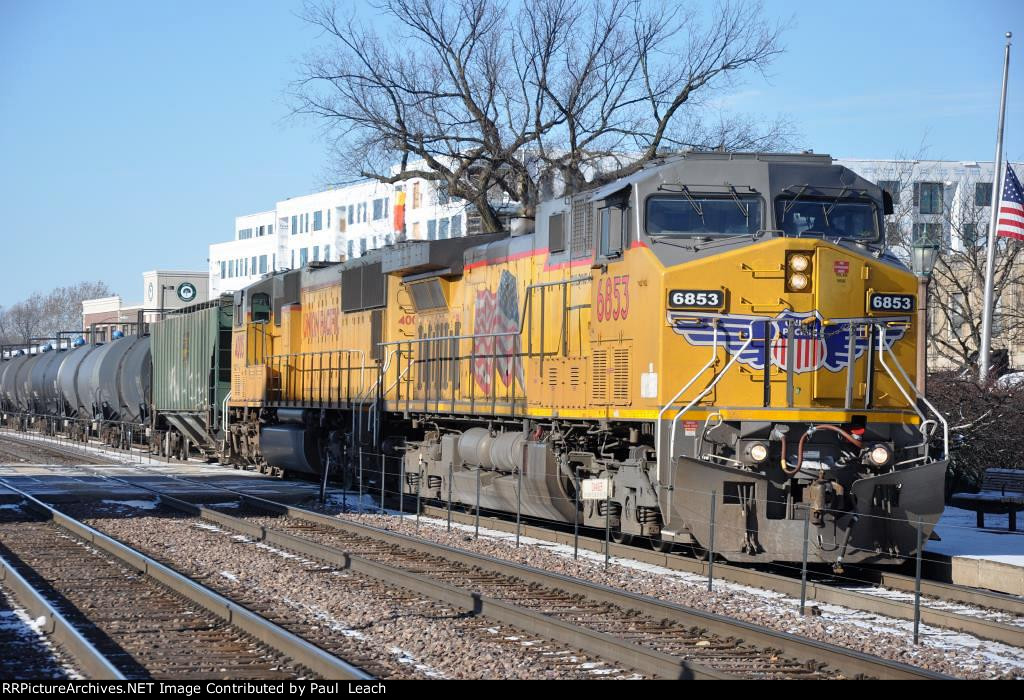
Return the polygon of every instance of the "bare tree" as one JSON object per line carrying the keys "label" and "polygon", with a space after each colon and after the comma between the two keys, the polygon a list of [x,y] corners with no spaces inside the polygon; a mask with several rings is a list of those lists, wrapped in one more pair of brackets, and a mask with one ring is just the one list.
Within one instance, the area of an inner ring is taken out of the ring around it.
{"label": "bare tree", "polygon": [[757,0],[725,0],[703,18],[698,10],[675,2],[646,2],[639,0],[526,0],[516,5],[489,0],[383,0],[374,7],[384,32],[347,17],[333,4],[307,5],[304,17],[322,29],[330,41],[330,48],[307,59],[293,92],[296,112],[321,118],[333,144],[339,170],[392,184],[416,178],[434,181],[450,195],[466,199],[478,208],[485,231],[501,228],[493,203],[498,199],[515,204],[526,216],[559,183],[567,192],[630,174],[661,153],[689,148],[768,149],[786,144],[792,133],[785,119],[756,129],[750,119],[715,114],[710,101],[748,69],[763,71],[781,51],[782,26],[768,23]]}
{"label": "bare tree", "polygon": [[[975,201],[975,182],[968,182],[966,187],[959,188],[950,203],[944,207],[943,220],[951,235],[961,242],[959,246],[944,246],[933,271],[932,286],[935,303],[931,306],[932,321],[929,331],[930,350],[953,366],[970,368],[972,373],[976,372],[981,340],[989,210]],[[1024,342],[1024,313],[1020,301],[1020,291],[1024,284],[1024,249],[1019,242],[997,236],[993,282],[993,339],[995,348],[1009,349]]]}
{"label": "bare tree", "polygon": [[29,297],[12,305],[6,310],[4,323],[7,333],[7,341],[17,343],[28,343],[30,338],[37,337],[40,333],[42,321],[43,296],[37,292]]}
{"label": "bare tree", "polygon": [[[921,214],[917,181],[925,175],[917,170],[919,157],[896,159],[890,167],[875,176],[880,183],[898,183],[899,196],[894,198],[894,213],[886,219],[886,245],[909,266],[915,242],[921,241],[938,245],[939,251],[929,289],[929,310],[928,347],[933,363],[947,368],[976,370],[980,344],[989,215],[989,194],[983,189],[979,200],[977,187],[982,181],[970,177],[959,180],[952,187],[940,182],[941,205],[934,214]],[[1008,349],[1024,342],[1024,310],[1021,306],[1021,291],[1024,286],[1024,257],[1021,243],[1000,237],[997,241],[993,291],[996,304],[993,316],[995,346]]]}
{"label": "bare tree", "polygon": [[0,312],[0,338],[6,343],[28,343],[32,338],[53,337],[60,331],[75,330],[80,328],[82,323],[82,302],[87,299],[109,296],[113,294],[106,283],[82,281],[68,286],[55,288],[48,293],[34,293],[26,299],[16,303]]}

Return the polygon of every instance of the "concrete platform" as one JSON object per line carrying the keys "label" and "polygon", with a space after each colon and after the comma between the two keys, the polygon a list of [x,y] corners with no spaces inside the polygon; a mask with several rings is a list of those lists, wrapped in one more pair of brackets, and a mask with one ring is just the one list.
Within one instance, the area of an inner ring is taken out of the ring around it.
{"label": "concrete platform", "polygon": [[977,529],[975,512],[954,508],[947,508],[936,528],[941,541],[928,543],[925,554],[949,559],[948,570],[951,581],[957,584],[983,588],[1024,597],[1024,532],[1013,532],[997,526],[1000,520],[1006,523],[1006,516],[988,516],[986,529]]}

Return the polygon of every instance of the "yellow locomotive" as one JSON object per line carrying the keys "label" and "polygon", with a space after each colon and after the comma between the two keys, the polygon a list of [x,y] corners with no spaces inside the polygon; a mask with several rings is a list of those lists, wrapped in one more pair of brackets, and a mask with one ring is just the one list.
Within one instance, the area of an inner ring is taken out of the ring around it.
{"label": "yellow locomotive", "polygon": [[[388,458],[384,489],[544,519],[610,528],[619,542],[642,536],[664,550],[681,543],[707,548],[714,517],[716,553],[735,561],[799,560],[806,517],[811,524],[811,561],[895,563],[915,553],[919,521],[926,539],[942,511],[946,452],[942,419],[915,390],[916,278],[885,249],[883,216],[892,206],[878,187],[821,155],[691,153],[652,163],[626,179],[539,207],[531,231],[401,243],[340,264],[319,264],[270,276],[235,295],[228,444],[235,459],[301,472],[367,475]],[[608,487],[603,500],[579,500],[582,487]]]}

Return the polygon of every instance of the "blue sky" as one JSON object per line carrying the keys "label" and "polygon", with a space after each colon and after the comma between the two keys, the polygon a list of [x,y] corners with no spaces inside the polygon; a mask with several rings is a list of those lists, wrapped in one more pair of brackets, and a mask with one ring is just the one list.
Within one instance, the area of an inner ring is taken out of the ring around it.
{"label": "blue sky", "polygon": [[[142,299],[141,272],[151,269],[206,269],[207,245],[231,238],[235,215],[269,209],[277,200],[323,188],[329,163],[316,124],[290,119],[284,93],[304,53],[318,42],[317,32],[298,18],[299,1],[138,2],[45,0],[0,0],[0,188],[5,198],[0,305],[9,305],[30,293],[85,279],[103,279],[129,302]],[[771,117],[783,112],[792,116],[804,147],[845,157],[887,157],[924,152],[927,157],[972,160],[993,158],[1004,31],[1018,31],[1009,89],[1006,153],[1012,160],[1024,160],[1024,4],[1021,0],[821,3],[766,0],[767,15],[796,21],[783,40],[788,50],[770,69],[768,81],[753,73],[720,101],[732,110]]]}

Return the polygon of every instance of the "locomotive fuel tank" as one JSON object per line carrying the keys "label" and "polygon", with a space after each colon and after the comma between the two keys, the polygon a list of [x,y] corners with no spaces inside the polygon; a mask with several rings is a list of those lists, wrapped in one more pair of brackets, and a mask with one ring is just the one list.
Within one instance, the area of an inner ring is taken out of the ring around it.
{"label": "locomotive fuel tank", "polygon": [[[574,516],[574,501],[567,489],[570,477],[561,471],[557,458],[548,443],[529,442],[525,433],[513,431],[493,433],[486,428],[471,428],[460,434],[449,434],[426,440],[416,449],[406,452],[406,493],[415,494],[419,488],[421,495],[446,500],[448,496],[448,480],[450,474],[452,499],[457,502],[476,503],[476,491],[478,478],[480,489],[479,502],[482,508],[515,512],[518,506],[524,515],[550,520],[571,521]],[[522,496],[516,494],[521,484]]]}

